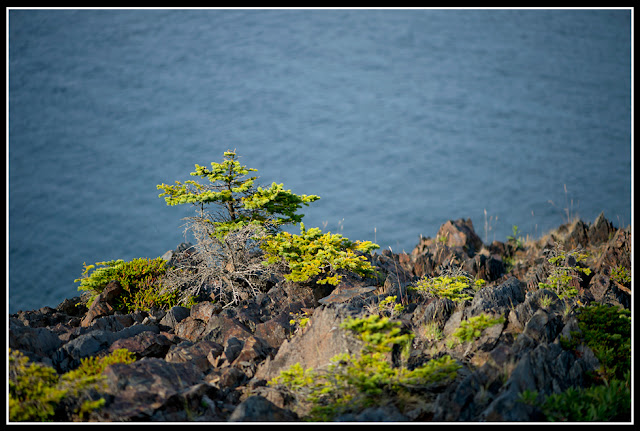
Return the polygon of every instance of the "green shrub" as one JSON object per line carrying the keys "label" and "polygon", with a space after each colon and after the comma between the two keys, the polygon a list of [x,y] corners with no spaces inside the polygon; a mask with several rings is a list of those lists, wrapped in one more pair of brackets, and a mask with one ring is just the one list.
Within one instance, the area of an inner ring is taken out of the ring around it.
{"label": "green shrub", "polygon": [[282,232],[274,236],[267,238],[261,247],[265,252],[265,265],[272,265],[284,261],[288,267],[289,273],[284,276],[287,280],[298,282],[306,282],[318,277],[315,281],[320,284],[326,284],[337,285],[341,279],[340,271],[347,270],[362,276],[369,276],[374,274],[374,269],[363,254],[380,247],[368,241],[351,241],[339,234],[324,233],[318,228],[305,229],[304,223],[300,223],[301,231],[300,235],[296,235],[286,232]]}
{"label": "green shrub", "polygon": [[579,263],[585,261],[588,257],[588,255],[577,250],[573,250],[566,253],[561,245],[557,245],[551,252],[548,261],[551,265],[551,270],[546,282],[538,284],[540,289],[548,289],[554,291],[560,299],[576,297],[578,293],[577,289],[572,283],[573,280],[582,281],[580,274],[590,275],[592,270],[580,266]]}
{"label": "green shrub", "polygon": [[537,391],[525,391],[520,394],[520,401],[533,406],[537,406],[548,421],[593,422],[616,421],[629,421],[631,409],[631,374],[629,369],[622,379],[616,379],[586,388],[576,388],[572,387],[563,392],[550,395],[541,399]]}
{"label": "green shrub", "polygon": [[78,290],[88,291],[91,295],[90,302],[101,293],[110,281],[115,280],[122,286],[123,292],[116,301],[116,306],[119,310],[130,312],[137,309],[147,311],[153,306],[159,308],[168,309],[177,304],[176,292],[164,292],[161,281],[166,271],[165,266],[166,262],[161,258],[152,259],[138,258],[128,262],[121,259],[95,263],[95,265],[84,265],[84,271],[81,278],[74,280],[80,283]]}
{"label": "green shrub", "polygon": [[631,282],[631,275],[628,269],[623,266],[618,265],[618,266],[611,268],[611,278],[615,281],[623,285],[629,285]]}
{"label": "green shrub", "polygon": [[504,322],[504,318],[492,318],[485,314],[481,314],[481,315],[473,317],[465,321],[462,321],[460,327],[454,331],[452,335],[458,338],[462,342],[469,341],[473,341],[481,336],[482,331],[487,328],[494,325],[499,324]]}
{"label": "green shrub", "polygon": [[615,379],[600,385],[596,385],[586,388],[570,388],[561,393],[548,396],[541,405],[541,410],[549,421],[586,421],[590,422],[603,421],[630,421],[631,399],[631,375],[629,369],[623,379]]}
{"label": "green shrub", "polygon": [[388,315],[388,317],[392,318],[396,315],[401,313],[404,309],[404,306],[401,304],[396,302],[397,296],[388,296],[384,299],[378,304],[378,312],[382,315]]}
{"label": "green shrub", "polygon": [[594,353],[602,365],[601,372],[604,378],[615,378],[622,379],[624,375],[631,367],[631,319],[629,310],[602,304],[595,304],[578,309],[576,315],[578,322],[579,331],[572,331],[570,339],[561,338],[561,344],[565,349],[574,350],[581,344],[586,344]]}
{"label": "green shrub", "polygon": [[[579,331],[572,331],[569,339],[561,337],[560,342],[564,349],[576,350],[579,345],[585,344],[592,350],[600,362],[601,368],[596,375],[592,375],[592,385],[585,388],[570,388],[561,393],[553,394],[532,404],[537,405],[549,421],[628,421],[630,417],[631,403],[631,324],[630,311],[616,307],[602,304],[597,304],[579,308],[576,314]],[[530,394],[523,394],[523,401],[535,398]]]}
{"label": "green shrub", "polygon": [[54,369],[37,363],[29,363],[29,358],[24,356],[21,352],[9,349],[9,421],[45,421],[54,415],[56,407],[66,394],[64,390],[57,388],[59,377]]}
{"label": "green shrub", "polygon": [[80,366],[76,369],[59,376],[53,368],[40,364],[29,362],[29,358],[24,356],[21,352],[9,349],[9,421],[44,421],[53,420],[57,410],[63,402],[71,406],[68,413],[73,420],[83,420],[88,413],[101,407],[105,403],[104,399],[95,395],[103,388],[104,378],[102,373],[107,366],[116,363],[130,363],[134,361],[134,355],[124,349],[120,349],[107,356],[100,358],[91,357],[83,359]]}
{"label": "green shrub", "polygon": [[292,318],[291,320],[290,318],[289,324],[295,327],[299,327],[303,329],[306,327],[309,322],[310,318],[308,313],[305,311],[301,313],[289,313]]}
{"label": "green shrub", "polygon": [[524,247],[524,243],[522,237],[518,236],[518,228],[517,224],[512,226],[512,231],[513,235],[511,236],[507,236],[507,240],[509,244],[510,243],[514,245],[516,250]]}
{"label": "green shrub", "polygon": [[468,300],[472,300],[475,292],[484,286],[487,281],[480,279],[474,280],[470,275],[460,270],[446,272],[440,276],[434,277],[423,276],[412,290],[439,298],[448,298],[457,303],[460,303]]}
{"label": "green shrub", "polygon": [[341,326],[356,333],[365,345],[360,355],[340,354],[332,358],[332,363],[325,372],[317,372],[312,369],[304,370],[299,363],[282,372],[279,376],[270,381],[268,385],[283,385],[295,394],[301,403],[311,405],[306,419],[317,421],[328,421],[340,414],[350,411],[358,411],[367,407],[385,404],[391,402],[403,403],[399,402],[412,392],[426,390],[430,385],[455,378],[460,367],[453,359],[447,356],[432,360],[421,366],[410,370],[404,367],[393,367],[389,361],[388,356],[394,346],[398,346],[402,351],[408,352],[413,338],[413,334],[402,334],[398,323],[377,315],[373,315],[366,318],[347,319]]}

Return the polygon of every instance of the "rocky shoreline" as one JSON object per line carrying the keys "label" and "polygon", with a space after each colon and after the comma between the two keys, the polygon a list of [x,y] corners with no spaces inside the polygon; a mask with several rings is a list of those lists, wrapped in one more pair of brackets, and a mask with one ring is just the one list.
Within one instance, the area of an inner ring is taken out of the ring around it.
{"label": "rocky shoreline", "polygon": [[[370,258],[379,273],[375,280],[347,276],[335,289],[290,283],[281,278],[268,291],[230,308],[214,302],[198,302],[190,308],[176,307],[166,311],[119,314],[109,305],[119,286],[108,286],[89,311],[78,297],[65,300],[55,308],[19,312],[9,316],[9,347],[61,373],[74,369],[83,358],[103,355],[124,348],[135,354],[136,362],[106,367],[105,406],[92,412],[88,421],[268,422],[304,421],[290,392],[266,382],[298,362],[303,368],[324,369],[338,353],[356,353],[363,347],[354,336],[339,326],[346,318],[366,315],[386,298],[394,295],[404,308],[392,318],[406,331],[415,335],[407,366],[416,367],[437,356],[450,355],[461,367],[455,380],[420,394],[420,400],[402,411],[392,402],[338,415],[334,421],[380,422],[545,421],[539,408],[520,401],[524,390],[546,395],[586,386],[589,375],[601,366],[590,347],[581,344],[575,352],[563,348],[559,341],[577,329],[574,310],[583,305],[600,303],[631,309],[631,288],[612,277],[612,267],[631,268],[631,226],[617,230],[602,214],[591,224],[579,220],[565,225],[535,241],[510,240],[483,245],[470,220],[451,220],[442,225],[435,239],[423,237],[411,253],[395,253],[388,249]],[[580,247],[589,254],[585,264],[592,272],[574,285],[579,293],[573,302],[560,299],[555,292],[537,286],[550,275],[546,252],[559,242],[568,250]],[[459,303],[447,299],[419,295],[410,289],[422,276],[435,276],[447,263],[488,282],[469,300]],[[477,340],[454,345],[447,341],[463,322],[485,313],[504,318],[502,323],[484,330]],[[304,327],[295,322],[295,315],[310,319]],[[427,328],[437,327],[440,337],[430,336]],[[62,422],[74,420],[59,414],[53,420]]]}

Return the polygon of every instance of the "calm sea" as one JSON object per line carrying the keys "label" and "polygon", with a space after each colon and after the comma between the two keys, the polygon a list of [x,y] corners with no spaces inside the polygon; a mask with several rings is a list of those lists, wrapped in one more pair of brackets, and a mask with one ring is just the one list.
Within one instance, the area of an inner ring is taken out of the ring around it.
{"label": "calm sea", "polygon": [[318,194],[322,199],[305,209],[304,223],[354,239],[373,241],[396,252],[412,250],[421,235],[434,237],[440,225],[449,219],[470,218],[483,241],[505,240],[516,224],[522,235],[540,236],[566,220],[565,208],[591,223],[601,211],[617,226],[631,224],[631,10],[8,10],[8,295],[10,312],[55,305],[76,294],[84,262],[159,256],[184,240],[182,218],[192,214],[191,208],[166,207],[155,185],[188,179],[195,165],[221,161],[224,150],[236,149],[244,165],[257,169],[263,183],[279,182],[297,194]]}

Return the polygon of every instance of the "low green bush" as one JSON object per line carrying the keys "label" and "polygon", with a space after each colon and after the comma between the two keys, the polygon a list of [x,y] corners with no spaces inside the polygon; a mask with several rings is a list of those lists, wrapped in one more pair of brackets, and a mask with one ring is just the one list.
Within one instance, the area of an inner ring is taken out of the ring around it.
{"label": "low green bush", "polygon": [[611,278],[615,281],[623,285],[631,285],[631,274],[627,268],[623,266],[618,265],[611,268]]}
{"label": "low green bush", "polygon": [[454,331],[452,335],[459,339],[462,342],[473,341],[481,336],[483,330],[491,326],[502,323],[506,320],[502,317],[498,318],[492,318],[484,313],[464,321],[462,321],[460,327]]}
{"label": "low green bush", "polygon": [[594,353],[602,365],[601,375],[606,379],[616,378],[622,379],[624,375],[631,367],[631,311],[622,308],[601,304],[596,304],[579,308],[576,313],[576,318],[578,322],[579,331],[571,331],[569,339],[561,337],[561,345],[568,350],[575,350],[581,344],[586,344]]}
{"label": "low green bush", "polygon": [[588,258],[587,254],[577,250],[565,252],[561,245],[557,245],[551,252],[547,260],[551,266],[550,274],[548,276],[546,282],[542,282],[538,285],[540,289],[547,289],[555,292],[560,299],[577,297],[578,291],[573,282],[575,280],[579,282],[582,279],[580,274],[588,275],[592,274],[590,268],[581,266],[580,263],[584,261]]}
{"label": "low green bush", "polygon": [[282,385],[296,395],[300,405],[310,405],[308,412],[304,415],[305,419],[313,421],[330,421],[342,413],[359,411],[368,407],[390,403],[397,403],[400,409],[412,393],[428,389],[431,385],[455,378],[460,367],[452,358],[446,355],[411,370],[405,367],[393,367],[389,360],[389,355],[395,345],[407,354],[414,334],[402,333],[399,323],[377,315],[373,315],[366,318],[347,319],[341,326],[354,332],[365,343],[361,354],[340,354],[332,358],[332,363],[325,372],[302,368],[299,363],[281,372],[279,376],[269,381],[268,385]]}
{"label": "low green bush", "polygon": [[573,422],[582,421],[592,422],[613,421],[629,421],[631,408],[631,377],[629,369],[623,379],[615,379],[600,385],[596,385],[586,388],[570,388],[563,392],[548,396],[541,405],[541,409],[548,421],[569,421]]}
{"label": "low green bush", "polygon": [[448,271],[436,277],[432,277],[424,276],[417,282],[415,287],[409,289],[439,298],[448,298],[457,303],[461,303],[473,299],[474,293],[485,285],[486,281],[482,279],[475,279],[465,272],[461,270],[456,270],[452,271]]}
{"label": "low green bush", "polygon": [[83,420],[88,413],[103,406],[105,400],[98,395],[104,384],[104,377],[102,373],[107,366],[116,363],[130,363],[134,361],[134,355],[125,349],[116,350],[109,355],[101,358],[93,357],[83,359],[79,367],[60,376],[53,368],[41,364],[30,362],[28,357],[18,351],[9,348],[9,421],[52,421],[64,401],[69,416],[73,420]]}
{"label": "low green bush", "polygon": [[520,395],[523,402],[538,406],[547,419],[551,421],[629,421],[631,408],[631,319],[629,310],[602,304],[597,304],[579,308],[576,313],[579,330],[570,332],[570,337],[560,337],[561,347],[578,353],[578,346],[585,344],[593,351],[602,366],[597,373],[591,375],[591,385],[583,388],[570,388],[563,392],[541,397],[536,393],[528,391]]}
{"label": "low green bush", "polygon": [[177,292],[169,290],[164,290],[161,281],[166,271],[165,262],[162,258],[150,259],[139,258],[126,262],[122,259],[98,262],[94,265],[84,265],[84,270],[81,278],[74,280],[80,283],[78,290],[87,291],[91,294],[89,304],[101,293],[110,281],[115,280],[123,287],[123,293],[116,300],[117,308],[122,311],[131,312],[137,309],[147,311],[152,307],[168,309],[177,304]]}
{"label": "low green bush", "polygon": [[314,279],[317,284],[325,284],[338,285],[341,279],[340,271],[349,271],[362,276],[372,276],[375,270],[364,255],[380,247],[369,241],[351,241],[339,234],[324,233],[318,228],[305,229],[304,223],[300,223],[301,233],[296,235],[285,232],[281,232],[274,236],[268,237],[261,247],[265,252],[265,265],[272,265],[284,261],[288,267],[289,273],[284,275],[287,280],[298,282],[307,282]]}

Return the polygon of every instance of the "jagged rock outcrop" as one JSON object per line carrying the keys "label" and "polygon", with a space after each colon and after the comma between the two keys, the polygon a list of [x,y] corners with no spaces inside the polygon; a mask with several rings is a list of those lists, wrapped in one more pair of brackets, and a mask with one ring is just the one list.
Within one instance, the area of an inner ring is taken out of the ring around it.
{"label": "jagged rock outcrop", "polygon": [[[346,318],[383,312],[377,307],[386,296],[395,296],[404,309],[393,316],[405,331],[416,334],[407,363],[414,368],[446,353],[462,366],[455,380],[415,397],[411,411],[401,411],[391,402],[336,416],[335,421],[355,422],[462,421],[528,422],[545,420],[538,409],[518,400],[523,391],[535,391],[542,396],[586,385],[590,374],[601,366],[590,348],[581,343],[575,352],[563,349],[559,337],[571,337],[579,327],[572,311],[580,305],[561,300],[555,292],[538,287],[550,275],[545,253],[559,243],[581,247],[592,255],[585,263],[593,272],[578,286],[581,304],[602,303],[631,308],[631,286],[614,277],[613,268],[631,269],[631,227],[616,229],[601,214],[593,224],[574,222],[522,247],[497,241],[485,247],[475,233],[470,219],[445,222],[435,239],[423,238],[410,254],[385,251],[370,257],[378,272],[375,278],[365,280],[346,276],[336,289],[315,289],[281,280],[267,292],[226,309],[211,300],[163,311],[122,314],[113,309],[120,286],[112,282],[87,309],[80,298],[67,299],[56,308],[46,307],[9,316],[9,347],[63,373],[77,366],[84,357],[101,356],[123,348],[133,353],[137,360],[130,364],[116,364],[106,368],[105,406],[89,415],[92,421],[126,421],[287,422],[304,420],[296,412],[296,400],[287,392],[266,383],[297,362],[304,368],[326,369],[336,354],[361,352],[362,342],[339,326]],[[437,275],[446,268],[457,268],[487,281],[486,286],[472,293],[474,298],[463,303],[413,292],[410,288],[420,277]],[[503,319],[483,331],[475,341],[450,343],[463,322],[481,315]],[[292,322],[294,316],[310,318],[304,328]]]}

